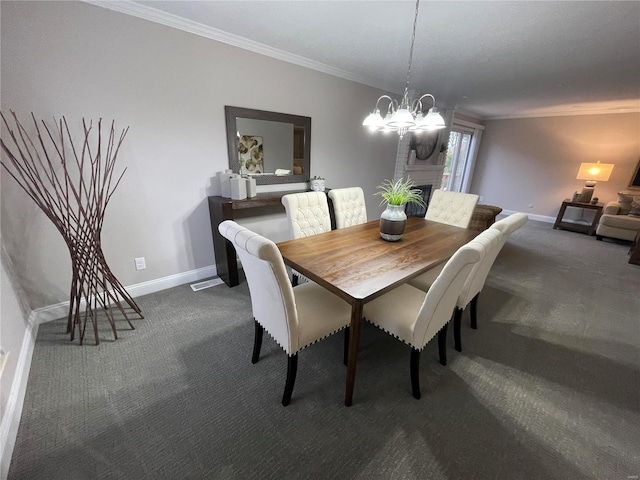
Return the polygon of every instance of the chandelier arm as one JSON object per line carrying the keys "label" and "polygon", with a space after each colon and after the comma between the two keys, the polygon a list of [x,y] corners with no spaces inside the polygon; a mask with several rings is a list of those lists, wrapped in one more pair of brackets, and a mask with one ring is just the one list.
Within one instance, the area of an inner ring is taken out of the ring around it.
{"label": "chandelier arm", "polygon": [[385,99],[389,100],[390,104],[394,101],[390,96],[386,95],[381,95],[383,96],[380,96],[376,103],[375,109],[379,109],[379,102],[384,99]]}
{"label": "chandelier arm", "polygon": [[428,97],[430,97],[432,99],[433,103],[433,107],[436,107],[436,102],[435,97],[431,94],[427,93],[422,95],[419,100],[420,102],[423,98]]}
{"label": "chandelier arm", "polygon": [[422,101],[423,98],[427,97],[431,97],[431,98],[433,102],[433,106],[434,108],[436,107],[436,103],[435,98],[433,95],[429,94],[423,94],[418,101],[419,106],[420,110],[418,111],[422,112],[423,108]]}

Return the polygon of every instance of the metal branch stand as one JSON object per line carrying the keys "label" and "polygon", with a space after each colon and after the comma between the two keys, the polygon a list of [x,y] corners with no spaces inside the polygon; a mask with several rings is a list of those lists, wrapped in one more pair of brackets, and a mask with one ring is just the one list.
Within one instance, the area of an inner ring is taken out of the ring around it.
{"label": "metal branch stand", "polygon": [[[133,330],[130,315],[144,318],[140,309],[111,271],[103,254],[100,237],[106,208],[126,169],[114,180],[114,168],[119,149],[129,128],[122,131],[117,139],[112,121],[107,140],[103,139],[101,118],[97,123],[97,145],[91,146],[92,121],[82,120],[84,138],[81,147],[76,148],[66,120],[54,121],[56,127],[51,130],[43,120],[39,121],[32,115],[36,138],[34,143],[16,115],[12,110],[9,120],[0,112],[12,149],[1,139],[2,150],[6,155],[0,163],[53,223],[64,238],[70,253],[72,265],[72,276],[67,331],[73,341],[77,332],[82,345],[88,321],[92,323],[96,346],[99,342],[98,320],[101,315],[107,319],[115,339],[117,339],[116,321],[121,316]],[[14,127],[9,123],[12,118]]]}

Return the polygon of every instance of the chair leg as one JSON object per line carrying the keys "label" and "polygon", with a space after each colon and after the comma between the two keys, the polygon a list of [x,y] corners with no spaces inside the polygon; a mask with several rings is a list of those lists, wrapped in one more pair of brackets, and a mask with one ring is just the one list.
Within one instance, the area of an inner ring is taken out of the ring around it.
{"label": "chair leg", "polygon": [[291,398],[295,382],[297,370],[297,362],[298,358],[297,354],[288,357],[288,361],[287,376],[286,381],[285,388],[282,400],[282,405],[285,406],[289,405]]}
{"label": "chair leg", "polygon": [[421,397],[420,387],[419,380],[419,375],[420,351],[412,348],[410,360],[410,373],[412,392],[414,399],[420,399]]}
{"label": "chair leg", "polygon": [[463,309],[456,307],[454,313],[454,339],[455,347],[456,351],[460,352],[462,351],[461,344],[461,321]]}
{"label": "chair leg", "polygon": [[347,326],[345,330],[344,337],[344,355],[343,362],[345,366],[347,365],[348,361],[349,348],[350,332],[350,327]]}
{"label": "chair leg", "polygon": [[441,365],[445,366],[447,365],[446,350],[446,338],[448,326],[447,322],[438,333],[438,339],[439,357]]}
{"label": "chair leg", "polygon": [[477,329],[477,305],[478,301],[479,293],[471,300],[470,307],[471,328],[473,329]]}
{"label": "chair leg", "polygon": [[255,325],[254,348],[253,346],[252,363],[254,364],[258,362],[260,354],[263,335],[264,329],[258,322],[254,320]]}

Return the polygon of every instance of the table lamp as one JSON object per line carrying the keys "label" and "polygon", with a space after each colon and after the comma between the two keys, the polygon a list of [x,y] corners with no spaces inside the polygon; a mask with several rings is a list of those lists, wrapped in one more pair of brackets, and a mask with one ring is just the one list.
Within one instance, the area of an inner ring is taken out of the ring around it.
{"label": "table lamp", "polygon": [[597,163],[582,163],[580,167],[576,178],[579,180],[586,180],[585,185],[578,199],[579,202],[586,203],[590,203],[594,190],[597,181],[608,181],[610,177],[614,164],[603,164],[599,162]]}

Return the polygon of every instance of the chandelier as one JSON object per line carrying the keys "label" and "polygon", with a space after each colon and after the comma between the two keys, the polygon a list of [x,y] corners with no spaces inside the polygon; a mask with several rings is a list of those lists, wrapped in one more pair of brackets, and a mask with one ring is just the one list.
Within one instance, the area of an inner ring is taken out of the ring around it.
{"label": "chandelier", "polygon": [[[420,0],[416,0],[416,5],[408,68],[403,98],[400,103],[386,95],[382,95],[377,101],[374,109],[361,124],[373,131],[380,131],[385,132],[396,131],[401,139],[407,131],[418,131],[439,129],[445,127],[445,123],[436,106],[434,96],[430,94],[424,94],[418,99],[410,103],[408,91],[412,61],[419,5]],[[422,100],[429,96],[433,103],[433,107],[429,109],[427,114],[423,116],[423,107]],[[388,105],[386,115],[382,117],[379,106],[382,100],[388,100]]]}

